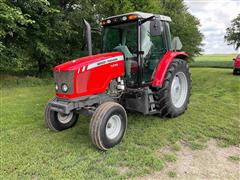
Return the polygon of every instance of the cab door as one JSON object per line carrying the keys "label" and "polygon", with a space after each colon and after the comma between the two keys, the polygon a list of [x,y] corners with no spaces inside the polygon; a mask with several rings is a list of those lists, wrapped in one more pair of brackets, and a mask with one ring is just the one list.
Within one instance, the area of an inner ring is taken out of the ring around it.
{"label": "cab door", "polygon": [[168,50],[169,48],[165,34],[167,33],[165,32],[164,31],[164,22],[163,22],[159,20],[152,20],[154,21],[149,21],[142,24],[141,29],[141,51],[143,55],[142,56],[142,68],[143,66],[142,73],[142,85],[147,84],[152,81],[153,74],[156,69],[159,62]]}

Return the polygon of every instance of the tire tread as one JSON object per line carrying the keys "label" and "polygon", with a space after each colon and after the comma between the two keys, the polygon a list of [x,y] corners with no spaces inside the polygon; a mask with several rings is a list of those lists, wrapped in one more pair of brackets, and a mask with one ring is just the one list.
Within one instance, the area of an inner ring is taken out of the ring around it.
{"label": "tire tread", "polygon": [[101,150],[106,151],[107,149],[103,144],[100,137],[100,127],[102,123],[103,118],[105,114],[109,109],[109,108],[113,106],[117,106],[121,107],[124,111],[126,114],[126,112],[123,107],[119,104],[112,101],[108,101],[110,102],[106,102],[100,105],[95,112],[92,117],[91,120],[89,128],[89,132],[92,142],[94,146]]}

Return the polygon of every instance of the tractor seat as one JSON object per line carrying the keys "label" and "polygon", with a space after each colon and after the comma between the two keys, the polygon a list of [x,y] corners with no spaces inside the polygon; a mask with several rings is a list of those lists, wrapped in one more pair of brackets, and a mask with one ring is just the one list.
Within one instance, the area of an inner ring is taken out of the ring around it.
{"label": "tractor seat", "polygon": [[125,56],[125,58],[132,58],[133,57],[132,53],[131,53],[126,45],[119,45],[115,47],[114,50],[123,52]]}

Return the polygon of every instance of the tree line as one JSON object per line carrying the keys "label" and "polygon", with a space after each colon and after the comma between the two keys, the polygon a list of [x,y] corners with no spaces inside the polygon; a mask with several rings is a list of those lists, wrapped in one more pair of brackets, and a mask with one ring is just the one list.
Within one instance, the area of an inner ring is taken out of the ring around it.
{"label": "tree line", "polygon": [[240,14],[238,14],[238,16],[231,21],[231,25],[226,30],[226,36],[225,34],[224,38],[227,42],[230,45],[234,45],[235,50],[238,50],[240,47]]}
{"label": "tree line", "polygon": [[[0,0],[0,57],[1,61],[0,66],[0,71],[11,72],[18,71],[22,71],[38,75],[50,70],[53,66],[75,58],[81,57],[87,54],[83,37],[83,18],[90,22],[92,27],[99,29],[101,19],[106,17],[133,11],[140,11],[166,15],[172,17],[171,29],[173,36],[179,36],[183,44],[183,49],[192,56],[197,55],[201,52],[201,44],[203,36],[200,32],[198,28],[200,24],[198,19],[189,13],[186,6],[182,0],[127,0],[37,0]],[[99,52],[101,44],[101,38],[97,33],[93,33],[93,52]]]}

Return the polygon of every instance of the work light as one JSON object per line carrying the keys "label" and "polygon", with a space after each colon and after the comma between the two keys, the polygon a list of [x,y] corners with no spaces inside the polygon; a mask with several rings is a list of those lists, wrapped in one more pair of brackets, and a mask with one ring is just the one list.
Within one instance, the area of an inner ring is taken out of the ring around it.
{"label": "work light", "polygon": [[57,84],[55,84],[55,90],[58,91],[58,89],[59,89]]}

